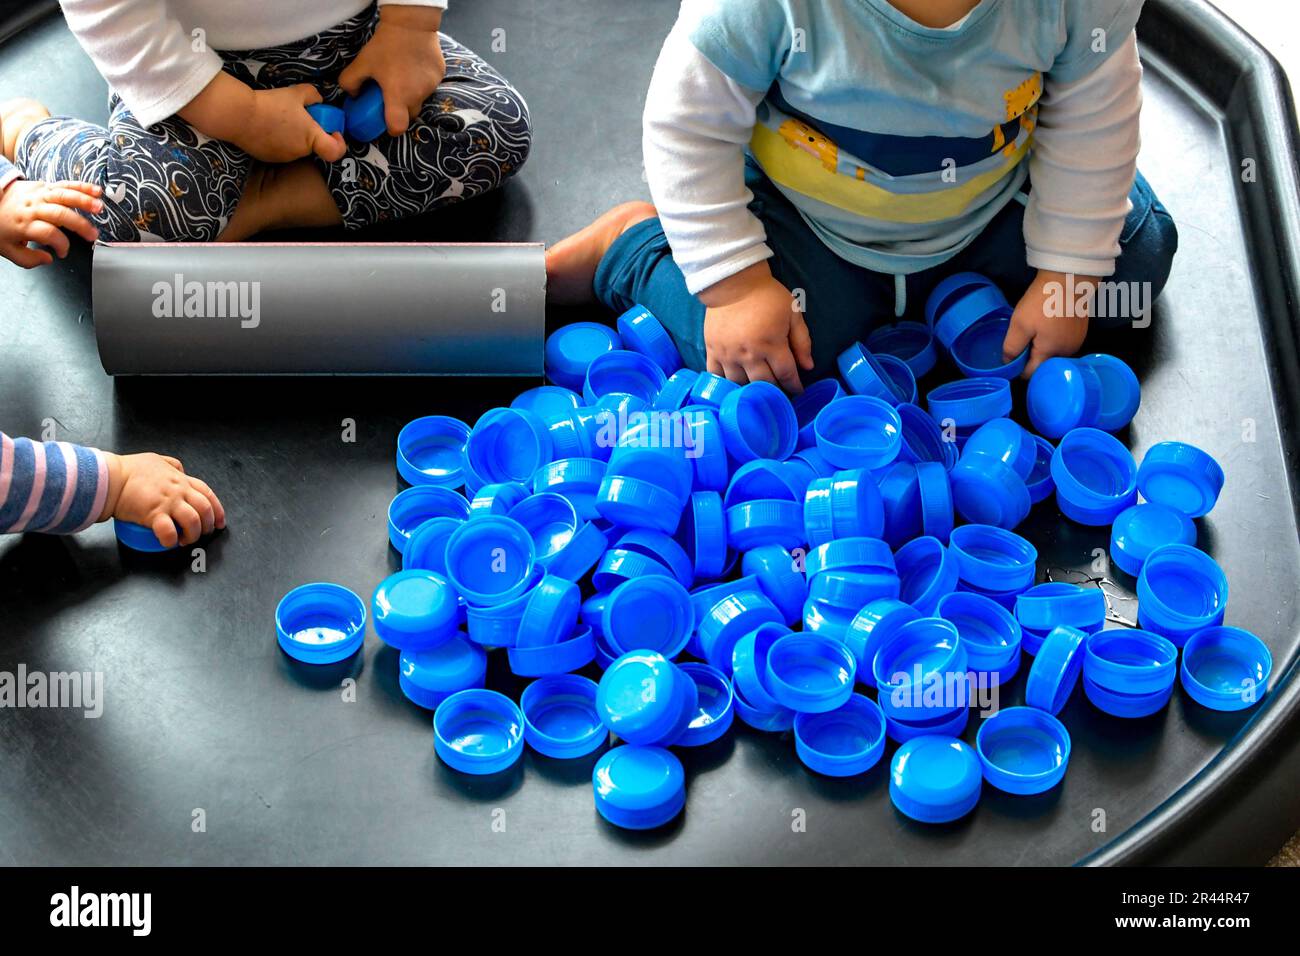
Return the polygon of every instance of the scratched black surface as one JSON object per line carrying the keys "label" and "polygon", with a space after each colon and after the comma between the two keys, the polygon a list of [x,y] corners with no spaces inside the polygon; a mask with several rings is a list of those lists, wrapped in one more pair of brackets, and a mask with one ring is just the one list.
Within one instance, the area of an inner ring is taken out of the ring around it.
{"label": "scratched black surface", "polygon": [[[0,542],[0,670],[98,670],[106,676],[106,711],[97,721],[61,709],[0,711],[0,861],[12,863],[1072,863],[1137,822],[1209,763],[1249,716],[1214,718],[1177,695],[1165,712],[1134,723],[1107,718],[1076,695],[1062,715],[1074,738],[1073,759],[1064,787],[1040,798],[1015,799],[987,788],[978,810],[957,825],[929,829],[906,821],[889,804],[885,763],[860,779],[834,782],[803,770],[789,738],[739,729],[711,748],[682,754],[690,780],[687,811],[667,829],[640,835],[618,832],[596,817],[589,788],[591,762],[559,763],[530,754],[502,779],[473,780],[445,770],[433,755],[429,716],[406,702],[396,684],[396,655],[371,636],[354,663],[322,675],[296,668],[275,647],[271,612],[284,590],[309,579],[335,580],[365,595],[397,565],[383,529],[385,506],[399,486],[392,462],[396,431],[409,418],[436,411],[469,418],[508,399],[510,384],[497,382],[330,380],[111,381],[97,362],[90,311],[87,252],[35,274],[0,267],[0,429],[37,435],[51,419],[60,438],[121,450],[174,452],[223,494],[230,530],[207,544],[207,572],[194,574],[183,557],[148,560],[119,551],[106,525],[67,541],[28,536]],[[1162,438],[1188,439],[1218,456],[1229,476],[1220,506],[1201,528],[1203,542],[1231,573],[1230,621],[1263,635],[1281,668],[1294,657],[1300,558],[1259,323],[1220,119],[1182,85],[1177,70],[1148,62],[1142,167],[1180,223],[1183,248],[1152,328],[1094,343],[1131,359],[1143,380],[1144,404],[1127,437],[1136,454]],[[484,53],[521,87],[532,107],[539,136],[531,162],[501,195],[386,234],[441,239],[556,240],[619,200],[643,196],[638,122],[647,77],[677,5],[673,0],[479,1],[456,6],[447,31]],[[39,92],[55,111],[102,117],[105,88],[57,17],[27,30],[0,48],[0,97]],[[1086,572],[1105,534],[1062,523],[1049,503],[1028,525],[1048,568]],[[500,660],[493,663],[492,685],[517,690]],[[343,702],[338,682],[356,677],[356,702]],[[506,51],[488,51],[495,27],[506,28]],[[356,420],[356,443],[339,439],[344,418]],[[791,829],[794,809],[806,810],[806,833]],[[1113,587],[1120,615],[1132,581]],[[206,833],[191,831],[195,808],[206,813]],[[1092,829],[1096,808],[1106,811],[1106,833]]]}

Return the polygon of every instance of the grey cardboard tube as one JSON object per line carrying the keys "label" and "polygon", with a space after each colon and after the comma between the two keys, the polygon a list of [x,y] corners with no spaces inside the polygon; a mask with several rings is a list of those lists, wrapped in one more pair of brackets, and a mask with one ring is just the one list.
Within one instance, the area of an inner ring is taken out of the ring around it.
{"label": "grey cardboard tube", "polygon": [[543,369],[546,284],[544,248],[541,244],[275,244],[106,244],[95,245],[91,292],[101,364],[110,375],[297,375],[370,374],[541,376]]}

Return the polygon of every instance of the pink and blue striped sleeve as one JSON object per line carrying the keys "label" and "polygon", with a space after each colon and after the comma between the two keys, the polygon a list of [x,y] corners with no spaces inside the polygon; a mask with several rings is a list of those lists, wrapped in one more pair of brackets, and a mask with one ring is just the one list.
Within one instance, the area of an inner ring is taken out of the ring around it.
{"label": "pink and blue striped sleeve", "polygon": [[0,155],[0,193],[12,182],[22,177],[20,170],[4,157]]}
{"label": "pink and blue striped sleeve", "polygon": [[96,521],[104,509],[108,490],[108,471],[105,456],[96,450],[64,442],[35,442],[26,438],[12,438],[0,432],[0,533],[38,532],[68,534],[82,530]]}

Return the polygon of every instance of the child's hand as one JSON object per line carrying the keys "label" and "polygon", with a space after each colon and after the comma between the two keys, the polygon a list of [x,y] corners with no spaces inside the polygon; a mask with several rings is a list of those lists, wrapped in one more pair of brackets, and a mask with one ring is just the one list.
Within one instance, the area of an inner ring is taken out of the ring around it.
{"label": "child's hand", "polygon": [[420,114],[426,101],[442,82],[446,69],[438,34],[443,12],[440,8],[388,4],[380,8],[380,19],[373,36],[339,78],[339,87],[352,96],[359,92],[365,80],[374,79],[383,93],[387,130],[390,135],[399,136],[407,130],[412,119]]}
{"label": "child's hand", "polygon": [[16,180],[0,192],[0,255],[23,268],[29,269],[52,263],[53,258],[47,250],[29,248],[27,243],[32,242],[49,247],[61,258],[67,257],[70,244],[67,235],[61,230],[67,229],[92,243],[98,238],[98,229],[80,213],[95,214],[102,210],[101,187],[83,182],[50,183]]}
{"label": "child's hand", "polygon": [[101,521],[111,517],[149,527],[165,548],[192,543],[203,535],[225,526],[224,508],[209,486],[201,480],[186,475],[178,459],[149,453],[130,455],[108,455],[109,486],[108,497]]}
{"label": "child's hand", "polygon": [[[1028,379],[1044,360],[1058,356],[1073,357],[1083,344],[1089,328],[1089,311],[1098,278],[1074,276],[1075,297],[1066,294],[1071,290],[1067,274],[1040,270],[1034,281],[1016,306],[1003,347],[1003,358],[1006,363],[1013,360],[1032,344],[1031,355],[1022,376]],[[1085,299],[1080,300],[1077,294],[1085,290],[1092,290]]]}
{"label": "child's hand", "polygon": [[327,162],[335,162],[346,156],[347,146],[341,134],[327,134],[306,111],[306,107],[322,102],[322,97],[313,86],[306,84],[277,89],[255,91],[232,75],[221,71],[178,115],[196,129],[210,137],[232,143],[256,159],[266,163],[283,164],[315,154]]}
{"label": "child's hand", "polygon": [[759,380],[777,383],[793,395],[803,392],[798,369],[812,370],[813,364],[810,334],[793,295],[772,275],[766,262],[760,262],[707,289],[699,296],[707,309],[704,327],[707,370],[741,384]]}

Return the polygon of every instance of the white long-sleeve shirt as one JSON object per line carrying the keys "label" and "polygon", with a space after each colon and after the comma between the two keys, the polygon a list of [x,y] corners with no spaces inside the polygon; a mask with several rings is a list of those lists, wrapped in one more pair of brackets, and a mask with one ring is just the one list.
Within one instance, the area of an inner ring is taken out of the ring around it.
{"label": "white long-sleeve shirt", "polygon": [[[965,191],[965,207],[948,214],[912,216],[908,203],[921,193],[925,203],[943,203],[942,171],[916,168],[895,176],[874,167],[791,116],[780,78],[790,61],[789,38],[797,19],[773,32],[773,45],[788,47],[774,58],[770,73],[756,73],[749,86],[736,78],[750,61],[761,61],[767,52],[747,50],[725,71],[698,48],[701,35],[718,47],[709,23],[686,15],[686,8],[662,49],[647,96],[643,147],[649,186],[673,254],[695,294],[771,255],[762,223],[746,208],[753,197],[744,184],[743,170],[747,148],[832,250],[864,267],[903,275],[938,265],[965,246],[1023,185],[1027,166],[1032,183],[1024,227],[1029,264],[1035,268],[1102,277],[1113,273],[1138,155],[1142,70],[1132,26],[1117,35],[1117,44],[1088,71],[1077,56],[1059,80],[1047,64],[1024,87],[1023,109],[990,156],[986,147],[951,186]],[[934,137],[956,121],[943,113],[945,89],[930,89],[926,94],[938,118],[928,127],[917,117],[918,135]],[[825,30],[808,48],[824,51],[842,38]],[[855,215],[856,189],[866,196],[870,215]],[[861,100],[871,104],[871,74],[863,73]],[[911,123],[907,103],[884,101]],[[883,151],[896,150],[905,137],[890,136]],[[768,40],[760,31],[750,31],[755,47]],[[1007,91],[1008,114],[1020,89]],[[901,62],[896,68],[905,77],[913,66]],[[882,108],[881,125],[892,121]]]}
{"label": "white long-sleeve shirt", "polygon": [[[217,50],[250,50],[276,46],[306,38],[352,18],[371,5],[372,0],[60,0],[69,27],[102,76],[119,95],[141,124],[147,127],[181,110],[203,90],[223,66]],[[446,8],[448,0],[377,0],[381,6],[391,3]]]}

